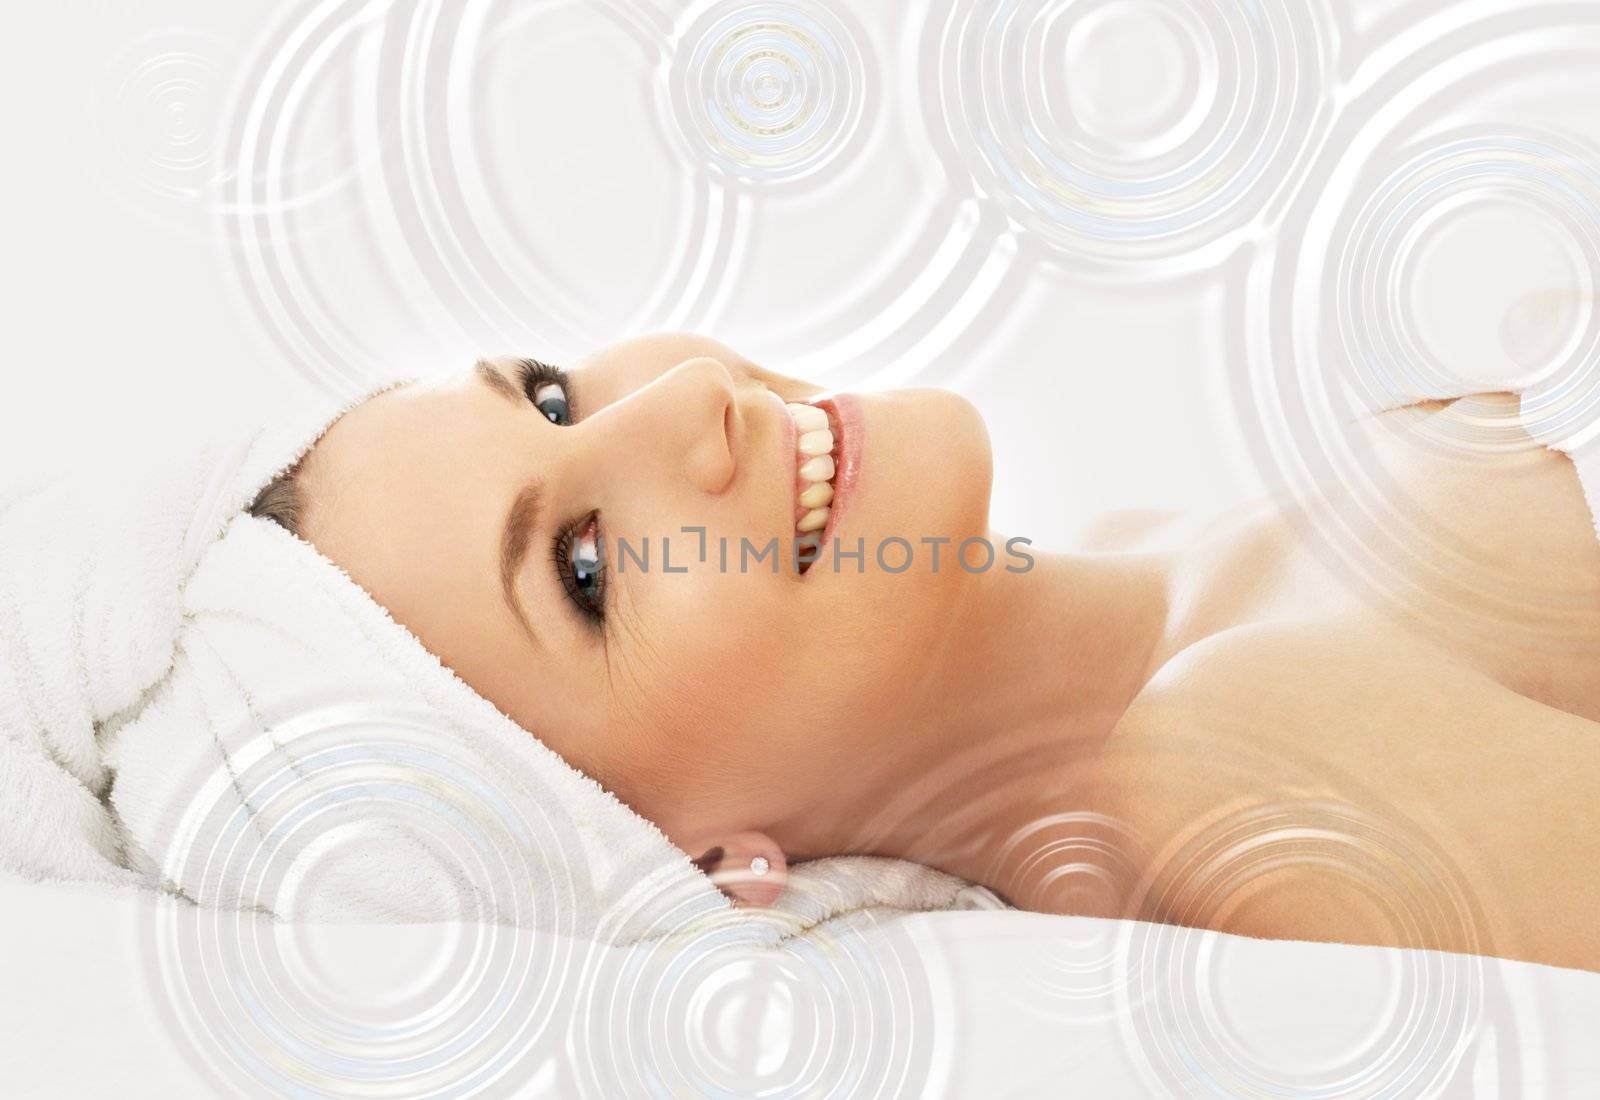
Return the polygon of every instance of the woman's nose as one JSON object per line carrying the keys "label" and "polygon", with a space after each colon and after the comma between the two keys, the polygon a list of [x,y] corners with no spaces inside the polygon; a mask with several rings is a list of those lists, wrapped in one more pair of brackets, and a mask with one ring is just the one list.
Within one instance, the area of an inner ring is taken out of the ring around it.
{"label": "woman's nose", "polygon": [[[715,358],[701,357],[682,362],[605,410],[611,428],[626,445],[621,452],[680,473],[694,486],[707,493],[718,493],[730,483],[736,468],[729,435],[735,413],[734,382],[727,368]],[[601,417],[593,417],[597,427]]]}

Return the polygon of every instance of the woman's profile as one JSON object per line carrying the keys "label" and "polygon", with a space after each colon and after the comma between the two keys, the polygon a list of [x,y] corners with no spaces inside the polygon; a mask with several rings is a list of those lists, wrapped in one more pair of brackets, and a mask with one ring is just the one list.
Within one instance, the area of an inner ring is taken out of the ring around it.
{"label": "woman's profile", "polygon": [[[1600,544],[1578,475],[1567,457],[1534,444],[1490,450],[1439,444],[1450,418],[1513,416],[1517,397],[1493,392],[1400,408],[1347,426],[1405,525],[1340,507],[1337,486],[1320,502],[1268,500],[1214,517],[1120,515],[1095,524],[1077,547],[1051,553],[989,527],[990,454],[985,425],[964,399],[934,389],[838,396],[763,369],[707,337],[666,332],[610,346],[563,370],[532,359],[487,359],[457,375],[390,389],[350,409],[252,505],[331,559],[471,688],[654,824],[743,906],[770,905],[792,863],[833,855],[892,855],[983,885],[1019,909],[1161,921],[1266,937],[1437,948],[1600,970],[1600,935],[1587,915],[1600,908]],[[1339,523],[1365,557],[1332,555],[1316,532]],[[1266,848],[1250,842],[1286,806],[1299,817]],[[1391,920],[1395,896],[1419,898],[1416,920]],[[1222,901],[1198,887],[1222,873],[1238,880]],[[1325,858],[1329,843],[1360,851],[1356,862]]]}

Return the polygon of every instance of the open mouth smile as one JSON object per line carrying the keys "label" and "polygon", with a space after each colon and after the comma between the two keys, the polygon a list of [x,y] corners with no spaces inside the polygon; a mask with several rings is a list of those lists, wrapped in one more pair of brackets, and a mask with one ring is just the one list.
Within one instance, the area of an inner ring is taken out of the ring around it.
{"label": "open mouth smile", "polygon": [[810,403],[788,403],[784,406],[794,427],[795,495],[793,540],[800,573],[804,574],[819,557],[841,513],[845,493],[854,474],[857,440],[849,438],[856,424],[841,396],[818,399]]}

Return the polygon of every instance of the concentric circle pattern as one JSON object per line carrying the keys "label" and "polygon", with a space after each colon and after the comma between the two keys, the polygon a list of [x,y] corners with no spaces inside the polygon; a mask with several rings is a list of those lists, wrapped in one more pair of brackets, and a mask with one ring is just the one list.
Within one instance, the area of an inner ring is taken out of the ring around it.
{"label": "concentric circle pattern", "polygon": [[[1171,466],[1148,442],[1157,388],[1194,377],[1169,422],[1187,427],[1193,393],[1231,402],[1252,478],[1280,490],[1297,536],[1355,592],[1400,606],[1424,634],[1462,609],[1526,614],[1533,659],[1572,657],[1585,607],[1529,570],[1490,569],[1432,522],[1351,423],[1423,398],[1516,389],[1521,397],[1418,420],[1412,441],[1436,458],[1600,444],[1600,182],[1600,17],[1582,0],[1422,0],[1354,6],[1327,0],[963,0],[896,6],[829,0],[466,0],[460,3],[286,0],[251,30],[245,64],[213,34],[160,28],[120,37],[85,92],[114,196],[163,228],[211,236],[254,357],[330,390],[506,351],[560,360],[648,329],[704,330],[782,372],[854,389],[946,383],[992,399],[1000,371],[1018,371],[995,454],[1025,472],[1031,508],[1086,471],[1004,437],[1030,418],[1064,437],[1087,419],[1127,421],[1130,451]],[[170,850],[151,856],[179,903],[151,910],[141,930],[151,989],[171,1031],[220,1092],[313,1096],[907,1096],[936,1092],[959,1048],[936,965],[888,920],[835,920],[783,941],[641,883],[607,919],[640,935],[625,952],[567,936],[562,913],[600,891],[552,800],[402,708],[312,708],[272,736],[224,730],[234,764],[189,775]],[[1460,866],[1405,810],[1289,795],[1210,818],[1158,853],[1124,821],[1088,811],[1039,818],[996,855],[1063,910],[1097,916],[1158,912],[1165,921],[1083,920],[1038,954],[1015,990],[1065,1047],[1092,1024],[1112,1025],[1149,1094],[1314,1098],[1436,1095],[1462,1086],[1470,1058],[1494,1058],[1491,1094],[1531,1092],[1554,1048],[1536,1011],[1496,1016],[1494,948]],[[1269,882],[1303,871],[1384,939],[1469,953],[1364,951],[1346,1023],[1277,1047],[1238,1018],[1264,991],[1234,987],[1239,940],[1202,933],[1257,905]],[[363,912],[399,878],[395,922],[447,912],[462,922],[348,928],[342,903]],[[1289,771],[1288,751],[1238,765],[1252,781]],[[351,934],[380,949],[381,973],[356,970]],[[1146,315],[1191,320],[1194,341],[1171,337]],[[934,797],[960,807],[966,774]]]}
{"label": "concentric circle pattern", "polygon": [[857,138],[870,85],[861,45],[839,11],[808,3],[736,3],[716,3],[692,22],[674,46],[671,85],[675,113],[690,144],[732,175],[762,182],[795,179],[819,170]]}
{"label": "concentric circle pattern", "polygon": [[106,151],[100,172],[117,197],[131,204],[140,214],[193,235],[204,233],[218,198],[217,116],[227,87],[219,55],[223,50],[216,37],[195,31],[167,30],[146,33],[125,44],[95,78],[89,107]]}
{"label": "concentric circle pattern", "polygon": [[1291,180],[1327,109],[1332,24],[1317,0],[1262,5],[1201,0],[1172,4],[1133,0],[1009,0],[999,4],[960,3],[939,9],[923,47],[923,95],[932,131],[945,133],[945,158],[1019,223],[1067,259],[1100,265],[1144,261],[1186,267],[1262,215],[1274,194]]}
{"label": "concentric circle pattern", "polygon": [[[1324,276],[1332,285],[1332,353],[1349,366],[1359,407],[1390,408],[1425,395],[1536,388],[1541,395],[1512,418],[1497,422],[1434,421],[1456,447],[1493,450],[1526,445],[1528,434],[1559,444],[1600,415],[1600,313],[1593,306],[1600,269],[1600,155],[1563,136],[1500,130],[1437,135],[1377,184],[1341,227],[1337,266]],[[1483,299],[1489,316],[1482,330],[1461,334],[1459,324],[1438,324],[1437,296],[1452,294]]]}
{"label": "concentric circle pattern", "polygon": [[925,961],[891,922],[860,914],[774,945],[753,942],[749,930],[731,921],[713,921],[696,931],[662,936],[625,955],[606,956],[575,1007],[582,1081],[586,1095],[833,1097],[887,1098],[923,1094],[936,1067],[952,1055],[935,1047],[936,1018]]}
{"label": "concentric circle pattern", "polygon": [[[1435,1095],[1451,1078],[1482,1023],[1487,961],[1469,954],[1406,952],[1387,955],[1363,989],[1383,992],[1362,1002],[1363,1013],[1345,1030],[1326,1028],[1310,1048],[1276,1049],[1234,1023],[1240,991],[1229,987],[1228,941],[1192,930],[1217,925],[1256,904],[1259,888],[1277,877],[1312,873],[1328,905],[1372,918],[1371,937],[1410,946],[1446,945],[1451,952],[1492,952],[1464,877],[1436,845],[1393,813],[1380,818],[1339,802],[1298,801],[1245,808],[1198,831],[1164,861],[1146,903],[1165,923],[1135,925],[1124,959],[1130,979],[1122,985],[1126,1040],[1138,1052],[1152,1087],[1162,1094],[1255,1097],[1375,1097]],[[1373,966],[1372,957],[1351,953],[1352,964]]]}
{"label": "concentric circle pattern", "polygon": [[[162,870],[165,880],[200,907],[152,909],[145,926],[149,965],[174,1031],[214,1079],[279,1095],[438,1096],[496,1092],[498,1081],[527,1079],[565,1038],[566,1006],[582,983],[587,949],[559,931],[591,882],[569,854],[583,850],[568,826],[545,808],[554,803],[444,734],[396,709],[317,710],[234,748],[228,765],[194,778]],[[349,936],[391,944],[393,956],[383,973],[349,972]],[[464,923],[349,926],[343,922],[382,919]]]}
{"label": "concentric circle pattern", "polygon": [[[462,347],[527,351],[558,359],[577,355],[626,331],[698,327],[730,271],[743,210],[661,148],[658,168],[646,159],[658,143],[655,117],[640,110],[671,47],[670,26],[631,0],[539,4],[397,5],[338,0],[287,8],[236,88],[226,132],[228,261],[242,302],[281,362],[316,385],[338,392],[395,374],[397,362],[417,373],[458,364]],[[563,129],[570,116],[549,107],[581,86],[588,108],[613,120],[613,130],[594,158],[606,167],[626,148],[629,172],[650,175],[649,193],[618,207],[588,184],[603,174],[573,161],[583,137]],[[622,66],[611,74],[571,67],[565,44],[586,39]],[[582,258],[597,249],[625,252],[631,261],[597,282],[581,283]],[[751,89],[773,111],[795,103],[764,68]],[[832,143],[838,129],[818,116],[809,123],[818,142]],[[816,151],[807,137],[792,152]],[[859,115],[859,93],[844,101]]]}
{"label": "concentric circle pattern", "polygon": [[[1137,836],[1121,822],[1105,814],[1085,811],[1051,815],[1037,820],[1008,839],[998,859],[1016,868],[1008,883],[1030,883],[1053,911],[1109,917],[1123,915],[1132,884],[1142,871],[1147,857]],[[1082,1025],[1109,1018],[1121,1010],[1119,995],[1131,978],[1125,928],[1110,920],[1074,924],[1040,952],[1035,966],[1028,974],[1029,988],[1018,994],[1060,1026]],[[1014,853],[1022,858],[1007,861]]]}
{"label": "concentric circle pattern", "polygon": [[1504,105],[1591,74],[1600,28],[1563,7],[1485,7],[1475,19],[1444,12],[1407,30],[1405,39],[1373,55],[1342,111],[1339,142],[1327,144],[1310,170],[1322,186],[1298,190],[1272,235],[1235,275],[1231,319],[1243,371],[1229,381],[1266,481],[1292,490],[1315,551],[1359,589],[1443,629],[1471,614],[1481,625],[1518,621],[1516,640],[1531,652],[1564,653],[1585,642],[1571,590],[1535,571],[1497,568],[1434,522],[1356,425],[1414,402],[1486,392],[1516,392],[1515,402],[1469,401],[1444,414],[1408,420],[1406,444],[1427,462],[1455,462],[1508,451],[1582,447],[1600,433],[1600,312],[1595,306],[1600,267],[1600,145],[1577,127],[1532,124]]}

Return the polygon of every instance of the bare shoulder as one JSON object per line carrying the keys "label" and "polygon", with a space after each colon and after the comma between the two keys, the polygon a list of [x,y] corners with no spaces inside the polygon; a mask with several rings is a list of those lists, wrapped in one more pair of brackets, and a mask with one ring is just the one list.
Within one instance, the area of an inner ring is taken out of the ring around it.
{"label": "bare shoulder", "polygon": [[1264,937],[1438,948],[1600,970],[1600,931],[1581,916],[1600,904],[1600,725],[1527,699],[1403,635],[1375,636],[1371,630],[1279,623],[1241,627],[1206,639],[1173,658],[1129,711],[1107,750],[1108,811],[1127,823],[1150,854],[1144,917]]}

